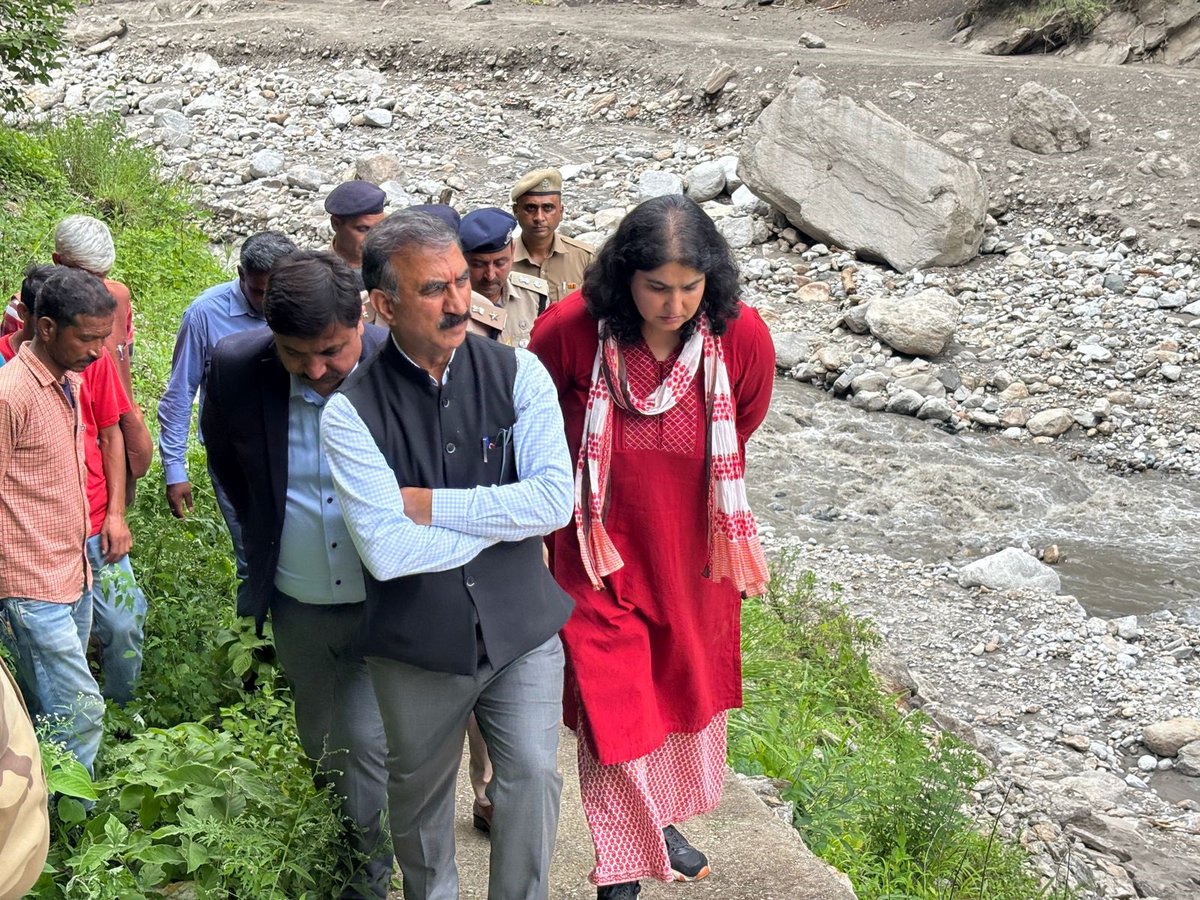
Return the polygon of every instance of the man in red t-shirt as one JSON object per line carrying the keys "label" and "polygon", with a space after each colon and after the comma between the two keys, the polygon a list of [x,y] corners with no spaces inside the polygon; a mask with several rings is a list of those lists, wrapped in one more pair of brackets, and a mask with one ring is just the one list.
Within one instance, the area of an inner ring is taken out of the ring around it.
{"label": "man in red t-shirt", "polygon": [[[85,430],[85,457],[90,526],[86,549],[93,576],[93,634],[98,638],[102,652],[103,696],[122,704],[131,699],[141,669],[143,629],[147,608],[145,597],[135,582],[128,556],[133,541],[125,518],[125,488],[126,458],[120,418],[132,408],[111,353],[104,353],[83,371],[79,400],[81,417]],[[22,331],[0,337],[0,353],[7,362],[32,335],[35,318],[29,315],[27,303]],[[21,288],[23,297],[36,297],[37,290],[58,267],[40,266],[29,269]]]}

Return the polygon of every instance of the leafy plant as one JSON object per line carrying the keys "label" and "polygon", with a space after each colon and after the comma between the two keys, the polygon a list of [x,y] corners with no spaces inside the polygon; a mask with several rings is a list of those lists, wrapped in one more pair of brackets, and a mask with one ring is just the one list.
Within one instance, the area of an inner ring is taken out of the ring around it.
{"label": "leafy plant", "polygon": [[58,54],[62,46],[61,35],[65,19],[74,9],[74,0],[0,0],[0,75],[0,109],[11,110],[19,108],[23,102],[21,84],[48,83],[52,73],[59,65]]}
{"label": "leafy plant", "polygon": [[50,898],[155,897],[172,881],[193,881],[198,897],[321,898],[337,895],[346,877],[338,871],[341,827],[328,794],[316,788],[294,732],[287,701],[269,689],[220,712],[219,728],[188,722],[166,729],[152,728],[114,749],[106,760],[111,775],[95,783],[93,795],[98,801],[90,817],[76,800],[61,799],[57,806],[55,837],[47,869],[32,896]]}

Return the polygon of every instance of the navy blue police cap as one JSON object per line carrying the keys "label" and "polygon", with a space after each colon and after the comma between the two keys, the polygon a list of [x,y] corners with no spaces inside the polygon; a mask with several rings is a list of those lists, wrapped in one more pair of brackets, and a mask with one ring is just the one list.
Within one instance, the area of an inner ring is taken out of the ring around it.
{"label": "navy blue police cap", "polygon": [[356,180],[343,183],[332,190],[324,201],[324,208],[331,215],[345,218],[382,213],[387,197],[386,193],[377,186],[367,181]]}
{"label": "navy blue police cap", "polygon": [[460,229],[461,218],[457,210],[446,204],[420,204],[408,207],[408,209],[430,215],[441,220],[457,234]]}
{"label": "navy blue police cap", "polygon": [[517,226],[517,220],[509,213],[496,207],[486,207],[472,211],[463,217],[460,231],[463,253],[489,253],[498,252],[508,247],[511,242],[513,233]]}

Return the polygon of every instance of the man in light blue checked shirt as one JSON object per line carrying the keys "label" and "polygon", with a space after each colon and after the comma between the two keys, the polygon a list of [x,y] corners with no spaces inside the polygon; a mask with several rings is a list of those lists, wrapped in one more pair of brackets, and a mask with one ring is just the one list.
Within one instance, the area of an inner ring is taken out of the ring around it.
{"label": "man in light blue checked shirt", "polygon": [[342,512],[365,569],[366,604],[358,645],[367,661],[388,738],[389,806],[393,843],[408,900],[457,900],[458,878],[454,862],[454,788],[468,716],[473,710],[492,754],[494,776],[486,792],[494,805],[489,900],[545,900],[549,894],[547,875],[556,836],[561,780],[556,761],[564,660],[558,634],[573,605],[543,565],[541,536],[569,523],[573,507],[573,473],[554,385],[536,357],[466,331],[470,302],[469,272],[455,232],[423,211],[402,210],[371,229],[364,246],[363,276],[372,304],[392,335],[330,398],[322,415],[322,441]]}
{"label": "man in light blue checked shirt", "polygon": [[385,839],[386,782],[384,729],[365,660],[351,645],[362,621],[365,592],[363,571],[336,500],[328,464],[319,441],[320,415],[326,401],[350,371],[387,339],[386,330],[362,324],[360,296],[353,271],[332,253],[301,251],[279,260],[273,268],[264,306],[269,329],[230,336],[214,351],[208,375],[208,395],[203,414],[210,468],[226,491],[242,527],[249,572],[245,604],[239,603],[239,615],[253,616],[260,634],[269,612],[276,651],[293,693],[298,736],[323,781],[331,782],[348,826],[347,843],[360,855],[348,854],[348,876],[341,898],[386,898],[391,875],[391,854]]}
{"label": "man in light blue checked shirt", "polygon": [[[237,278],[206,290],[194,300],[184,312],[174,348],[169,380],[158,407],[160,457],[163,466],[167,500],[173,515],[182,519],[193,507],[193,496],[186,464],[186,453],[194,400],[199,390],[201,411],[204,404],[206,370],[215,348],[228,335],[266,328],[263,306],[269,271],[276,260],[298,249],[285,235],[277,232],[263,232],[247,238],[240,250]],[[209,469],[217,501],[230,532],[237,562],[240,598],[246,578],[245,556],[235,510]],[[198,436],[203,443],[203,434],[198,430]]]}

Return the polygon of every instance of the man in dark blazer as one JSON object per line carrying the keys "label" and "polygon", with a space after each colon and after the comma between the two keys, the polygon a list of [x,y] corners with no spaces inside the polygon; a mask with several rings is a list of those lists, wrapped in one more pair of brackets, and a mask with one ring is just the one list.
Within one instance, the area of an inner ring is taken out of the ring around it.
{"label": "man in dark blazer", "polygon": [[211,361],[202,420],[210,467],[227,491],[242,525],[249,575],[246,596],[239,595],[239,615],[253,616],[260,632],[269,610],[277,654],[293,691],[298,733],[305,752],[342,799],[341,812],[347,824],[352,872],[342,897],[386,898],[392,859],[385,843],[386,739],[367,665],[351,644],[362,623],[365,589],[361,563],[348,533],[319,439],[323,404],[349,373],[387,338],[386,330],[362,323],[360,294],[352,271],[332,253],[309,251],[285,256],[272,267],[264,307],[268,330],[234,335],[220,342]]}

